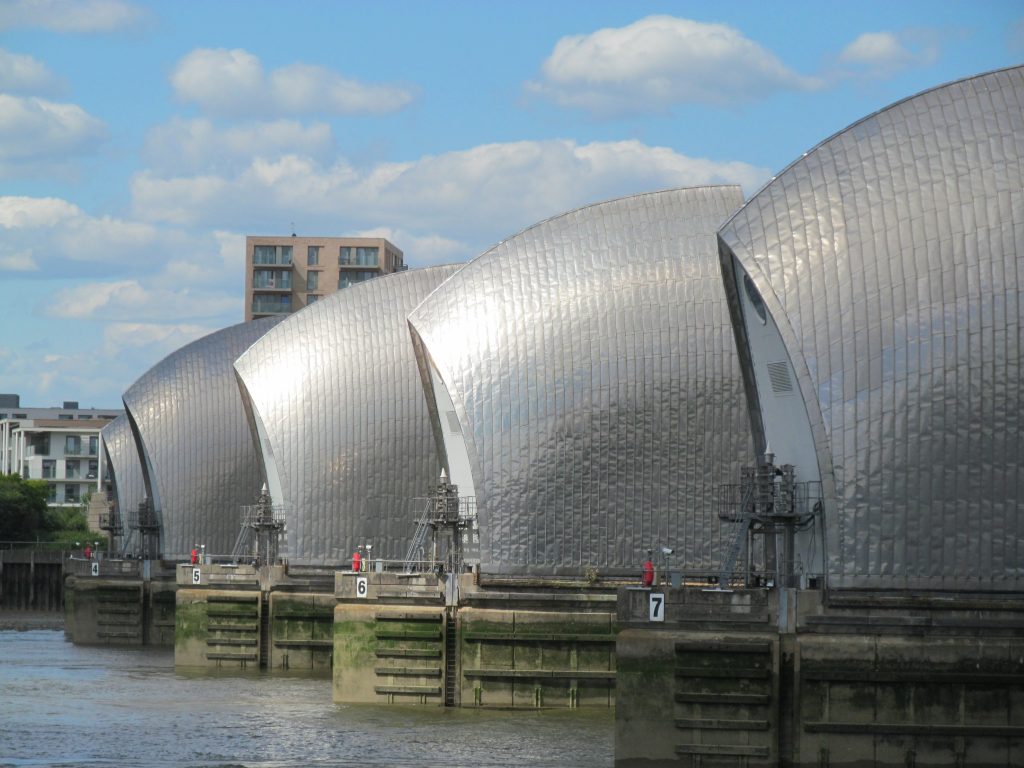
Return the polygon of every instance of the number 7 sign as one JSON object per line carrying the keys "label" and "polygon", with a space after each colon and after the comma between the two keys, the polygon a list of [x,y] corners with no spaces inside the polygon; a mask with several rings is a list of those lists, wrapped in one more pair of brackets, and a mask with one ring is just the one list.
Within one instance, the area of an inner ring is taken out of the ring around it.
{"label": "number 7 sign", "polygon": [[649,621],[654,622],[664,622],[665,610],[665,597],[664,593],[657,593],[651,592],[649,595]]}

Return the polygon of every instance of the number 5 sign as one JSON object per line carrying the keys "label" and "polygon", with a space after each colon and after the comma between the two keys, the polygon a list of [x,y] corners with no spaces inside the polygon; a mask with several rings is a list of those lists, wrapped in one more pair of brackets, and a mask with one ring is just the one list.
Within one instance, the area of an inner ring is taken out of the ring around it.
{"label": "number 5 sign", "polygon": [[360,598],[368,598],[368,577],[356,577],[356,596]]}
{"label": "number 5 sign", "polygon": [[655,593],[653,592],[649,594],[649,621],[654,622],[664,622],[665,610],[665,597],[664,593]]}

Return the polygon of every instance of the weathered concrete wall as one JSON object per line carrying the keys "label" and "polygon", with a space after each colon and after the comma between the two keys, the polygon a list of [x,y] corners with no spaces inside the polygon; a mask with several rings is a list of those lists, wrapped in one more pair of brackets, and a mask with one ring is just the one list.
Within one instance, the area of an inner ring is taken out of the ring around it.
{"label": "weathered concrete wall", "polygon": [[[445,633],[447,614],[444,606],[443,585],[433,576],[408,577],[395,574],[356,574],[338,572],[335,593],[338,603],[334,611],[334,662],[332,695],[335,702],[444,704]],[[366,593],[357,592],[358,578],[366,578]]]}
{"label": "weathered concrete wall", "polygon": [[560,610],[508,610],[466,607],[458,612],[461,655],[462,706],[514,707],[521,708],[598,706],[614,706],[615,676],[615,616],[609,612],[589,613]]}
{"label": "weathered concrete wall", "polygon": [[204,668],[219,667],[260,669],[262,602],[257,573],[251,566],[187,565],[178,565],[174,642],[176,668]]}
{"label": "weathered concrete wall", "polygon": [[143,604],[144,592],[142,579],[136,577],[112,578],[68,576],[65,590],[65,634],[68,639],[78,644],[133,646],[141,646],[144,640],[143,627]]}
{"label": "weathered concrete wall", "polygon": [[906,599],[864,596],[824,603],[820,592],[774,591],[707,592],[697,589],[658,589],[666,598],[665,622],[650,622],[650,591],[626,590],[619,593],[618,692],[616,715],[616,766],[621,766],[867,766],[1024,766],[1024,606],[1008,600]]}
{"label": "weathered concrete wall", "polygon": [[175,665],[181,667],[233,667],[243,669],[267,669],[279,673],[288,672],[330,674],[333,653],[334,615],[333,573],[314,573],[290,574],[284,566],[256,569],[249,565],[181,564],[177,570],[178,593],[175,615]]}
{"label": "weathered concrete wall", "polygon": [[73,643],[124,646],[172,646],[174,626],[174,597],[177,587],[170,573],[162,571],[158,564],[151,563],[145,579],[141,561],[104,560],[70,561],[70,572],[65,581],[65,636]]}
{"label": "weathered concrete wall", "polygon": [[335,598],[332,594],[314,594],[283,592],[271,592],[269,596],[270,622],[270,643],[268,669],[283,671],[289,670],[329,674],[332,666]]}
{"label": "weathered concrete wall", "polygon": [[[445,582],[433,576],[418,575],[341,573],[337,574],[334,638],[334,701],[342,702],[412,703],[472,707],[528,708],[596,706],[607,707],[614,705],[616,616],[614,592],[539,584],[487,587],[475,585],[470,575],[461,576],[459,605],[445,606]],[[356,591],[361,579],[365,579],[366,592]]]}

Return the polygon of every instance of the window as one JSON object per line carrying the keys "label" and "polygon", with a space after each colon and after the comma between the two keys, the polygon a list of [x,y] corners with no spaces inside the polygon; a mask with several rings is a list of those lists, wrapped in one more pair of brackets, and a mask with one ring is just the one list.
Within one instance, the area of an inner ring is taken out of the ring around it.
{"label": "window", "polygon": [[65,477],[69,479],[78,478],[80,470],[80,461],[76,459],[70,459],[65,461]]}
{"label": "window", "polygon": [[47,486],[47,503],[55,503],[57,496],[57,485],[54,483],[48,483]]}
{"label": "window", "polygon": [[72,420],[74,415],[70,414],[58,414],[58,420]]}
{"label": "window", "polygon": [[15,413],[12,418],[19,419],[25,419],[27,418],[27,414],[25,413]]}
{"label": "window", "polygon": [[71,503],[78,503],[80,499],[79,485],[75,484],[65,484],[65,501]]}
{"label": "window", "polygon": [[320,297],[315,294],[308,294],[306,297],[307,306],[317,301]]}
{"label": "window", "polygon": [[766,325],[766,309],[762,297],[748,275],[744,273],[743,278],[743,285],[749,299],[762,325]]}
{"label": "window", "polygon": [[33,455],[49,456],[50,450],[50,436],[47,432],[43,434],[36,434],[32,436],[30,446]]}
{"label": "window", "polygon": [[89,443],[88,454],[91,456],[96,456],[98,452],[98,436],[89,436]]}
{"label": "window", "polygon": [[253,298],[252,308],[253,314],[282,313],[287,313],[291,311],[291,295],[255,295]]}
{"label": "window", "polygon": [[315,266],[319,264],[319,256],[320,246],[307,246],[307,265],[311,266]]}
{"label": "window", "polygon": [[378,276],[378,272],[371,270],[352,270],[342,272],[339,277],[339,289],[345,288],[360,282],[368,280]]}
{"label": "window", "polygon": [[65,454],[76,455],[81,453],[81,440],[80,436],[74,435],[67,435],[65,443]]}
{"label": "window", "polygon": [[86,478],[93,480],[97,478],[98,474],[98,460],[90,460],[89,463]]}
{"label": "window", "polygon": [[290,272],[277,270],[255,270],[253,274],[253,285],[254,289],[271,289],[290,290],[292,285]]}
{"label": "window", "polygon": [[90,420],[94,417],[91,415],[83,414],[79,414],[77,419],[84,420]]}
{"label": "window", "polygon": [[362,266],[378,266],[378,255],[379,249],[376,247],[356,247],[356,264]]}
{"label": "window", "polygon": [[349,265],[354,263],[353,258],[353,247],[341,246],[339,254],[339,265]]}
{"label": "window", "polygon": [[293,262],[292,253],[293,255],[293,247],[289,245],[287,246],[281,246],[280,250],[281,252],[281,264],[286,265],[291,265]]}
{"label": "window", "polygon": [[317,290],[318,286],[318,282],[319,272],[312,271],[312,272],[307,273],[306,286],[306,291],[312,291]]}
{"label": "window", "polygon": [[45,479],[53,479],[56,475],[55,468],[56,470],[56,461],[51,459],[44,459],[42,463],[42,477]]}
{"label": "window", "polygon": [[277,264],[276,251],[276,246],[268,245],[254,245],[253,264]]}

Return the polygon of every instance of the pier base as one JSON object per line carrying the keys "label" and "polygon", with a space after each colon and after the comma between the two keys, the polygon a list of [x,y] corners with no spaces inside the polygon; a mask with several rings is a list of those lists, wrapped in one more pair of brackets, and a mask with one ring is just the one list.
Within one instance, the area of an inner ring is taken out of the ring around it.
{"label": "pier base", "polygon": [[123,646],[151,646],[170,647],[174,645],[175,600],[176,585],[171,571],[156,561],[122,560],[68,560],[64,587],[65,637],[76,644]]}
{"label": "pier base", "polygon": [[[623,590],[619,593],[618,686],[615,766],[743,766],[851,767],[856,766],[1014,766],[1024,764],[1024,606],[1012,599],[984,598],[891,597],[878,594],[832,595],[828,602],[820,591],[776,590],[709,591],[663,588]],[[664,621],[652,621],[651,601],[664,594]]]}

